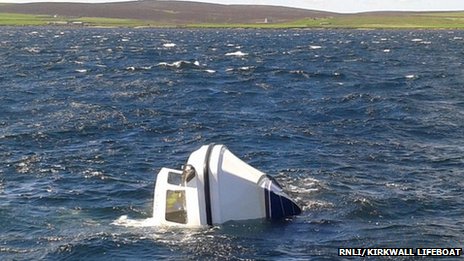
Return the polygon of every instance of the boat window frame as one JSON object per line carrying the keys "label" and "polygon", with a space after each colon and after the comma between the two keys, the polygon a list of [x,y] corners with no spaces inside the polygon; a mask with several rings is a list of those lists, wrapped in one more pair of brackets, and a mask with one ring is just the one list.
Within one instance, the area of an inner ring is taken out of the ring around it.
{"label": "boat window frame", "polygon": [[185,189],[166,189],[166,196],[165,213],[164,217],[166,221],[171,222],[182,224],[188,224],[188,210],[186,204],[187,200],[186,197],[186,193]]}

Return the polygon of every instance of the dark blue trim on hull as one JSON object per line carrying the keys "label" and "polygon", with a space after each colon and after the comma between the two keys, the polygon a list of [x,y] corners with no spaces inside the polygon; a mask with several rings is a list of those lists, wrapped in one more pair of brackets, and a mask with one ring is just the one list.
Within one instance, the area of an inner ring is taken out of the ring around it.
{"label": "dark blue trim on hull", "polygon": [[283,193],[279,184],[275,180],[271,180],[268,187],[264,188],[265,198],[266,218],[270,220],[277,220],[282,219],[289,216],[297,215],[301,214],[301,208],[292,200],[284,193]]}
{"label": "dark blue trim on hull", "polygon": [[206,152],[204,164],[203,169],[204,189],[205,201],[206,219],[208,227],[213,225],[212,216],[211,202],[210,185],[209,179],[210,173],[210,167],[209,169],[210,162],[210,158],[212,150],[215,145],[214,143],[210,143],[208,147]]}
{"label": "dark blue trim on hull", "polygon": [[270,194],[269,191],[270,190],[264,189],[265,199],[265,205],[266,215],[266,219],[271,219],[270,207],[269,194]]}

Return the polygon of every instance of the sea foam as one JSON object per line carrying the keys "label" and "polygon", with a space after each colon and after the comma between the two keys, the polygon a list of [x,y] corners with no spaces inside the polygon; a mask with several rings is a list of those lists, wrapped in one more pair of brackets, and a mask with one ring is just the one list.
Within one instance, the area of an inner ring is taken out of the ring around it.
{"label": "sea foam", "polygon": [[249,53],[245,53],[241,51],[237,51],[235,52],[231,52],[224,54],[227,56],[232,56],[241,57],[249,55],[247,54]]}

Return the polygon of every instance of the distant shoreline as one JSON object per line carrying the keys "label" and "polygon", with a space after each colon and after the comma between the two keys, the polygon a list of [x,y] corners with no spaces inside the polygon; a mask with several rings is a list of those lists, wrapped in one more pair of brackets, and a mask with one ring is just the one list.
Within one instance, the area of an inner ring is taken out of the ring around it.
{"label": "distant shoreline", "polygon": [[353,14],[343,14],[303,9],[269,6],[222,5],[176,1],[145,1],[141,1],[98,4],[68,3],[0,4],[0,26],[58,26],[81,27],[119,28],[214,28],[287,29],[383,29],[398,30],[402,29],[411,30],[459,30],[464,29],[464,11],[434,12],[372,12]]}
{"label": "distant shoreline", "polygon": [[[39,27],[84,28],[104,28],[108,29],[117,28],[147,29],[151,28],[156,29],[260,29],[264,30],[281,29],[297,29],[302,30],[306,29],[321,30],[341,30],[345,29],[360,30],[464,30],[464,25],[458,24],[450,24],[445,26],[432,24],[423,24],[419,25],[401,24],[360,24],[352,23],[348,25],[330,24],[319,26],[317,25],[307,24],[303,21],[297,21],[293,23],[271,24],[180,24],[160,24],[155,21],[141,21],[125,19],[119,19],[116,22],[106,18],[74,18],[60,22],[52,22],[42,17],[38,17],[22,18],[17,20],[13,18],[4,19],[4,14],[0,13],[0,27]],[[10,17],[15,14],[8,14]]]}

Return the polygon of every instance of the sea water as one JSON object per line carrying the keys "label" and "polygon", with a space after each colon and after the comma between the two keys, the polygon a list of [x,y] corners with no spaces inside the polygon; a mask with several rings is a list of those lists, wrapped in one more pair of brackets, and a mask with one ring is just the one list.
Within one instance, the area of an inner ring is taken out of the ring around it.
{"label": "sea water", "polygon": [[[210,30],[27,28],[1,27],[0,37],[0,259],[5,260],[155,260],[159,259],[176,260],[297,260],[338,259],[338,247],[462,247],[464,243],[464,31],[294,30]],[[158,228],[150,225],[155,178],[161,167],[179,168],[193,150],[211,142],[224,144],[247,163],[275,177],[303,209],[302,215],[275,223],[259,220],[228,223],[208,229],[187,230]]]}

